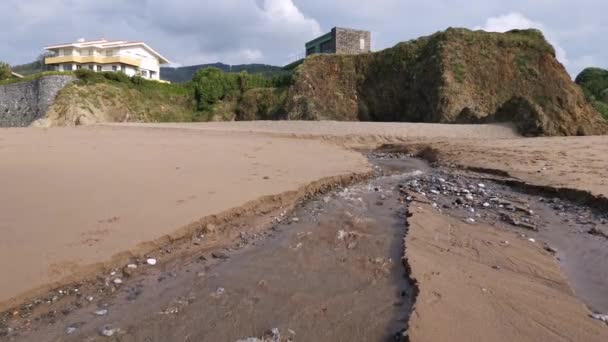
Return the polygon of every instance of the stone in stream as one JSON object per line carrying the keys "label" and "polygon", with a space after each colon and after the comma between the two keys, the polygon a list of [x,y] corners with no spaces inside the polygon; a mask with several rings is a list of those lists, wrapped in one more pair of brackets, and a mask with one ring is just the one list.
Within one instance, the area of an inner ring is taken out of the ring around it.
{"label": "stone in stream", "polygon": [[212,255],[213,258],[216,259],[224,260],[229,259],[229,255],[224,252],[223,252],[217,251],[219,252],[213,252]]}
{"label": "stone in stream", "polygon": [[100,309],[98,310],[94,311],[95,315],[100,316],[104,316],[108,314],[108,310],[106,309]]}
{"label": "stone in stream", "polygon": [[100,335],[107,337],[110,337],[114,335],[117,331],[117,329],[109,325],[104,325],[99,331]]}
{"label": "stone in stream", "polygon": [[596,320],[602,321],[603,322],[607,324],[608,324],[608,315],[604,314],[594,313],[595,314],[591,314],[590,317]]}

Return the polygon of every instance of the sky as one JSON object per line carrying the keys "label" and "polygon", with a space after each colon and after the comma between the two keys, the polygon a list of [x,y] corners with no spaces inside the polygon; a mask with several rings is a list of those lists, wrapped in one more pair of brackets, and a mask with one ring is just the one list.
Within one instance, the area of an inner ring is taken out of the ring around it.
{"label": "sky", "polygon": [[173,0],[0,0],[3,28],[0,32],[0,59],[14,65],[33,61],[42,51],[44,46],[76,41],[79,37],[91,40],[101,38],[117,40],[143,40],[172,61],[174,66],[221,62],[229,64],[254,63],[285,65],[303,54],[306,42],[336,26],[370,30],[372,34],[372,49],[378,50],[450,27],[460,27],[498,31],[531,27],[541,29],[556,48],[558,58],[573,76],[585,67],[592,66],[608,68],[608,20],[604,20],[608,9],[608,0],[472,0],[468,1],[446,0]]}

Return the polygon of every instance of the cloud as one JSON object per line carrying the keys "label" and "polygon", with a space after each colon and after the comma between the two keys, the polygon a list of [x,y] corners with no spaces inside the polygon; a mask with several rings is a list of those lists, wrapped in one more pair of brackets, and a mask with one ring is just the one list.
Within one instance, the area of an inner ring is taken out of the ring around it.
{"label": "cloud", "polygon": [[529,29],[531,28],[541,30],[544,34],[546,38],[554,47],[556,52],[556,56],[559,61],[566,66],[569,66],[570,62],[565,49],[560,44],[555,34],[543,24],[532,20],[519,13],[513,12],[508,14],[500,16],[488,18],[484,26],[478,26],[474,28],[478,30],[480,29],[491,32],[505,32],[516,29]]}
{"label": "cloud", "polygon": [[[291,52],[304,50],[304,43],[321,33],[320,25],[316,20],[305,15],[292,0],[133,0],[126,2],[118,0],[95,1],[91,0],[1,0],[0,13],[10,13],[14,15],[3,17],[4,24],[12,29],[0,31],[0,40],[6,42],[0,54],[0,59],[6,59],[13,64],[25,63],[34,59],[44,46],[73,41],[81,37],[92,39],[103,37],[110,39],[143,40],[175,62],[183,65],[218,62],[235,63],[265,62],[278,63],[289,58]],[[69,8],[69,11],[57,11],[56,8]]]}
{"label": "cloud", "polygon": [[448,27],[479,27],[500,31],[511,28],[534,27],[542,29],[555,48],[559,58],[574,76],[587,63],[599,63],[598,67],[608,67],[608,45],[603,43],[608,35],[605,15],[608,11],[608,0],[468,0],[465,7],[462,1],[442,0],[409,1],[401,0],[181,0],[77,0],[0,0],[0,11],[3,15],[3,28],[0,32],[0,59],[16,64],[32,61],[40,53],[43,46],[74,40],[81,37],[92,39],[103,37],[111,39],[144,40],[175,63],[186,65],[214,62],[239,63],[254,62],[280,65],[288,62],[289,58],[304,53],[304,43],[335,26],[353,27],[372,31],[372,45],[375,50],[392,46],[399,42],[430,34]]}

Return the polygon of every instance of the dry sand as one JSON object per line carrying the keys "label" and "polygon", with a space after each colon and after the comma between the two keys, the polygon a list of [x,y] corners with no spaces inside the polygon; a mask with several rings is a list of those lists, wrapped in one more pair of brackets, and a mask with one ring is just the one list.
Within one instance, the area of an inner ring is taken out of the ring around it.
{"label": "dry sand", "polygon": [[465,124],[461,125],[430,124],[424,123],[399,123],[365,122],[308,121],[249,121],[243,122],[176,123],[144,124],[139,123],[121,124],[108,124],[113,126],[118,125],[190,129],[210,131],[267,133],[297,137],[314,138],[324,138],[330,140],[340,140],[338,138],[371,143],[377,143],[385,141],[399,141],[414,138],[427,138],[436,139],[445,138],[468,139],[496,139],[515,138],[519,136],[511,126],[506,124],[476,125]]}
{"label": "dry sand", "polygon": [[256,135],[204,132],[185,130],[167,130],[98,126],[85,128],[29,129],[2,129],[0,136],[0,175],[2,194],[0,198],[0,275],[0,303],[9,304],[8,300],[90,269],[92,264],[107,261],[118,253],[138,249],[144,243],[175,233],[178,229],[209,215],[220,213],[266,196],[297,190],[314,181],[324,178],[368,171],[368,164],[360,154],[315,141],[305,141]]}

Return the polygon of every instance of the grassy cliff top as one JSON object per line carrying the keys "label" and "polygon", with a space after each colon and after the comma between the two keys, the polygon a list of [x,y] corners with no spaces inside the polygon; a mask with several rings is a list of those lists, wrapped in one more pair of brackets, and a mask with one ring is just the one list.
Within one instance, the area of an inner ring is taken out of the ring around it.
{"label": "grassy cliff top", "polygon": [[480,30],[475,31],[463,28],[449,28],[446,30],[437,32],[431,35],[399,43],[394,48],[415,48],[430,44],[436,47],[440,46],[446,42],[453,41],[461,41],[472,44],[484,44],[502,47],[514,47],[531,48],[541,52],[551,53],[555,57],[555,51],[553,47],[545,38],[542,32],[536,29],[516,30],[509,31],[505,33],[492,32],[488,32]]}

